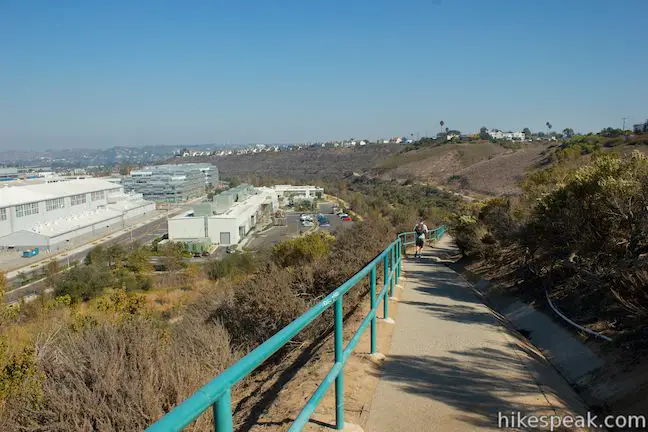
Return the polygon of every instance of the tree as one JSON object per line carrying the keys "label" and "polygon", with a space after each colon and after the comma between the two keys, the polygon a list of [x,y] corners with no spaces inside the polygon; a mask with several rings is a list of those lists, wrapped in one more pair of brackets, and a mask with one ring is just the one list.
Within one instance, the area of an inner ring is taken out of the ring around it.
{"label": "tree", "polygon": [[65,273],[57,283],[55,292],[56,296],[69,295],[74,302],[86,301],[100,294],[106,288],[112,286],[115,282],[114,277],[108,269],[100,267],[96,265],[84,266],[73,267],[70,271]]}
{"label": "tree", "polygon": [[108,257],[105,249],[100,245],[98,245],[90,250],[86,256],[84,261],[85,265],[91,265],[95,264],[100,265],[107,265],[108,261]]}
{"label": "tree", "polygon": [[550,132],[552,127],[551,123],[547,121],[546,124],[547,127],[549,132]]}
{"label": "tree", "polygon": [[128,164],[122,164],[121,166],[120,164],[119,171],[120,175],[124,176],[128,176],[132,170],[133,169],[132,165]]}
{"label": "tree", "polygon": [[52,260],[46,265],[45,270],[45,278],[46,276],[45,284],[49,287],[55,287],[58,280],[58,275],[60,271],[60,268],[56,260]]}
{"label": "tree", "polygon": [[488,134],[488,130],[486,126],[480,128],[480,132],[479,135],[481,139],[490,139],[490,135]]}
{"label": "tree", "polygon": [[574,130],[570,128],[564,128],[562,132],[565,137],[570,138],[575,135]]}
{"label": "tree", "polygon": [[598,133],[602,136],[609,137],[616,137],[621,136],[625,133],[624,132],[623,130],[616,128],[608,127],[603,129],[602,129],[600,133]]}
{"label": "tree", "polygon": [[149,273],[149,272],[153,271],[153,267],[150,261],[151,252],[146,248],[140,247],[133,250],[127,257],[128,266],[129,270],[137,274]]}
{"label": "tree", "polygon": [[106,251],[107,256],[108,260],[108,264],[109,268],[115,268],[120,267],[126,255],[126,251],[122,245],[117,243],[118,244],[111,245]]}
{"label": "tree", "polygon": [[166,244],[162,250],[162,254],[161,256],[163,264],[166,270],[170,272],[174,272],[179,270],[183,267],[183,263],[184,247],[182,243],[173,242]]}
{"label": "tree", "polygon": [[525,127],[522,132],[524,133],[526,139],[530,139],[532,135],[532,133],[528,127]]}

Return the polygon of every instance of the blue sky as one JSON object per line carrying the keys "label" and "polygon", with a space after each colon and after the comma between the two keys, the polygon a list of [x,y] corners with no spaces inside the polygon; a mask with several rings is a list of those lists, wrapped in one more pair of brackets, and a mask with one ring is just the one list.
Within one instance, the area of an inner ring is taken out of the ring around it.
{"label": "blue sky", "polygon": [[460,131],[476,131],[481,127],[542,130],[547,120],[558,130],[568,127],[585,132],[608,126],[620,127],[624,115],[630,125],[648,118],[648,59],[646,55],[648,0],[561,0],[283,1],[130,1],[0,0],[0,148],[106,147],[116,145],[282,142],[437,133],[440,119]]}

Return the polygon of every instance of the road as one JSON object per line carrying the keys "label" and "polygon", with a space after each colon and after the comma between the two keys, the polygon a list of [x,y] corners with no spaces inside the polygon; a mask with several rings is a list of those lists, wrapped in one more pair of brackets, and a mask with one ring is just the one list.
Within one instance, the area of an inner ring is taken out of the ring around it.
{"label": "road", "polygon": [[[257,250],[266,247],[270,247],[281,241],[294,237],[307,229],[301,225],[299,219],[300,213],[289,213],[287,217],[287,226],[272,227],[253,236],[246,247],[253,250]],[[102,247],[108,247],[114,244],[127,244],[132,241],[141,244],[149,243],[167,233],[167,219],[163,218],[137,228],[100,243],[96,241],[97,245],[101,244]],[[39,294],[47,288],[44,281],[40,280],[12,290],[6,293],[4,299],[8,303],[18,302],[23,297]],[[327,216],[330,223],[330,227],[319,227],[319,229],[334,232],[349,226],[354,222],[343,222],[333,212],[333,204],[327,202],[319,205],[319,211]],[[72,254],[67,257],[59,257],[58,262],[61,267],[67,266],[68,262],[83,261],[88,252],[86,250]],[[211,256],[203,258],[194,258],[185,260],[191,262],[202,262],[215,259],[222,259],[226,253],[226,247],[219,247]],[[16,282],[17,276],[9,281]]]}
{"label": "road", "polygon": [[[104,242],[100,243],[102,247],[108,247],[114,244],[127,244],[132,241],[141,244],[149,243],[167,233],[167,219],[163,218],[137,228],[127,233],[121,234]],[[22,297],[40,293],[47,288],[44,281],[38,281],[27,285],[14,289],[6,293],[4,298],[6,303],[18,302]],[[88,251],[77,252],[66,257],[62,257],[58,259],[59,265],[63,267],[67,266],[69,257],[69,262],[84,260]],[[18,278],[9,279],[9,282],[15,282]]]}

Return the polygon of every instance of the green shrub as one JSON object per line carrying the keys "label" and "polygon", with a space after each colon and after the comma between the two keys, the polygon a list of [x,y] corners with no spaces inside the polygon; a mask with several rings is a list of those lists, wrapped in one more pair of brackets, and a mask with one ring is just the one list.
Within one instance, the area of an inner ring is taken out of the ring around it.
{"label": "green shrub", "polygon": [[455,221],[453,231],[453,237],[460,252],[465,256],[481,256],[485,250],[485,246],[482,239],[489,233],[482,223],[473,216],[469,215],[461,215]]}
{"label": "green shrub", "polygon": [[55,292],[55,296],[62,296],[69,295],[73,302],[86,301],[102,293],[105,288],[112,287],[115,283],[115,279],[110,271],[97,265],[90,265],[74,267],[59,279],[56,285]]}
{"label": "green shrub", "polygon": [[253,272],[255,268],[255,261],[253,256],[247,253],[237,253],[233,254],[229,254],[219,260],[215,260],[208,262],[205,266],[206,273],[211,280],[216,280],[230,276],[234,276]]}
{"label": "green shrub", "polygon": [[10,353],[8,347],[6,340],[0,336],[0,423],[2,423],[3,409],[6,400],[12,398],[25,402],[32,408],[36,407],[42,398],[41,380],[42,376],[37,366],[34,346],[29,345],[15,353]]}
{"label": "green shrub", "polygon": [[314,261],[323,257],[329,253],[331,244],[335,240],[330,234],[323,232],[314,233],[298,237],[294,239],[281,242],[273,247],[272,258],[279,266],[284,267],[300,265]]}

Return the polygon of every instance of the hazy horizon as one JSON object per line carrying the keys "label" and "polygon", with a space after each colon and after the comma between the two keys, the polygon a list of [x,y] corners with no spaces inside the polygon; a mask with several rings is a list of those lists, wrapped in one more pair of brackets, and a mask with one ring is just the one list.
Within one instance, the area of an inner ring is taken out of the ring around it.
{"label": "hazy horizon", "polygon": [[500,129],[544,131],[547,120],[557,132],[568,126],[578,132],[597,131],[607,126],[620,127],[625,116],[627,128],[648,118],[648,88],[645,84],[648,61],[642,54],[648,33],[644,20],[648,13],[648,2],[629,0],[619,3],[602,0],[526,2],[503,0],[489,2],[467,1],[353,2],[332,1],[324,4],[290,1],[277,4],[258,1],[222,5],[211,2],[176,3],[84,2],[60,4],[44,2],[37,7],[23,1],[7,1],[0,5],[0,37],[4,42],[0,74],[0,150],[44,150],[159,145],[179,147],[212,143],[286,143],[414,135],[435,136],[442,119],[448,128],[476,133],[481,126]]}

